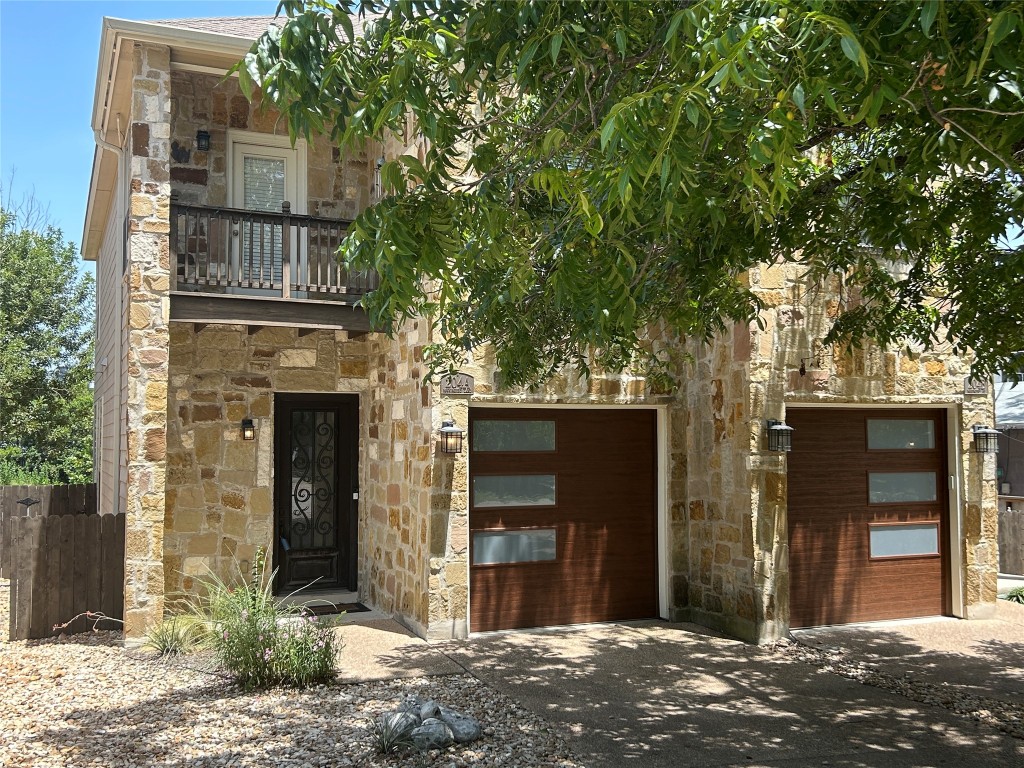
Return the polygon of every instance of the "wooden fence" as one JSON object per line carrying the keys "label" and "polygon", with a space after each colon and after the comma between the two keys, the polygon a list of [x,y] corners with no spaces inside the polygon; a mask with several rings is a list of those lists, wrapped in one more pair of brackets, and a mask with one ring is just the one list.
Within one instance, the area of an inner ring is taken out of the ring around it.
{"label": "wooden fence", "polygon": [[[93,515],[97,513],[97,489],[94,483],[86,484],[55,486],[0,486],[0,578],[9,578],[10,544],[7,534],[7,520],[19,517],[43,517],[80,514]],[[20,504],[24,500],[32,500],[33,504]]]}
{"label": "wooden fence", "polygon": [[[11,583],[10,640],[51,637],[54,627],[85,611],[101,612],[114,619],[123,619],[125,515],[75,515],[43,517],[16,517],[5,522],[11,543]],[[92,628],[92,623],[81,617],[64,629],[65,633],[83,632]],[[107,621],[98,626],[102,629],[120,629],[120,622]]]}
{"label": "wooden fence", "polygon": [[1000,511],[999,516],[999,572],[1007,574],[1024,575],[1024,510],[1020,509]]}

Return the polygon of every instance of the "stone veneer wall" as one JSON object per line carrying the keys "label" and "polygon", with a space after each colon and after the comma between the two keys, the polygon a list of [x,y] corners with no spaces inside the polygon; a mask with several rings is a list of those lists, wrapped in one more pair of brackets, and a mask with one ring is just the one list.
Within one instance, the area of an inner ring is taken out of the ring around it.
{"label": "stone veneer wall", "polygon": [[[761,543],[776,540],[778,506],[784,502],[785,486],[781,459],[771,454],[759,456],[758,428],[764,417],[764,402],[751,387],[751,338],[745,327],[738,327],[709,345],[688,344],[692,359],[690,374],[684,385],[685,412],[676,416],[683,439],[676,448],[685,472],[685,502],[673,507],[673,578],[676,582],[672,619],[695,621],[752,641],[761,639],[763,628],[776,622],[785,608],[777,603],[789,596],[776,548]],[[773,514],[751,515],[762,497]]]}
{"label": "stone veneer wall", "polygon": [[[346,331],[300,332],[297,328],[277,327],[248,328],[240,325],[207,325],[198,330],[191,322],[171,324],[170,391],[168,402],[167,506],[166,522],[165,587],[168,597],[195,591],[196,579],[212,572],[226,581],[237,575],[235,563],[246,573],[258,546],[266,547],[271,564],[273,557],[273,417],[275,392],[359,392],[362,412],[367,412],[368,341],[349,339]],[[240,426],[243,418],[252,418],[256,427],[256,440],[242,441]]]}
{"label": "stone veneer wall", "polygon": [[365,423],[366,428],[360,524],[361,592],[376,609],[399,617],[421,636],[426,634],[428,594],[427,589],[427,564],[429,492],[435,476],[435,449],[431,423],[430,391],[423,383],[422,353],[430,333],[426,322],[413,320],[401,328],[393,341],[378,335],[370,335],[368,354],[370,375]]}
{"label": "stone veneer wall", "polygon": [[[884,349],[872,344],[857,350],[823,349],[821,342],[844,303],[857,302],[860,296],[847,290],[835,279],[825,286],[810,284],[799,265],[779,264],[756,269],[750,280],[768,308],[762,314],[766,330],[758,332],[751,372],[754,397],[771,404],[834,403],[953,406],[961,433],[953,433],[957,465],[949,466],[950,473],[959,476],[962,527],[960,547],[963,604],[966,617],[975,618],[994,614],[998,565],[997,542],[997,493],[994,456],[972,452],[972,426],[994,423],[994,403],[990,384],[986,395],[965,395],[965,380],[970,374],[970,358],[961,358],[941,344],[934,350]],[[803,357],[807,371],[803,377],[798,371]],[[758,513],[764,514],[767,508],[763,503]]]}
{"label": "stone veneer wall", "polygon": [[[442,397],[434,387],[433,432],[449,416],[466,429],[470,405],[481,402],[532,403],[666,404],[668,476],[663,478],[669,515],[670,618],[693,620],[755,642],[768,642],[786,634],[789,624],[789,593],[786,456],[765,450],[765,420],[784,419],[786,406],[807,403],[956,406],[960,422],[963,600],[968,617],[986,616],[994,609],[996,573],[996,494],[993,458],[971,452],[971,426],[993,423],[991,396],[964,396],[967,362],[947,352],[884,351],[870,345],[856,352],[822,351],[821,342],[840,306],[841,287],[835,282],[820,289],[806,284],[800,267],[776,265],[753,269],[747,279],[766,305],[761,317],[765,328],[736,326],[709,345],[686,344],[691,362],[676,396],[652,395],[638,377],[597,375],[589,382],[560,374],[538,390],[511,392],[498,389],[492,354],[478,349],[462,370],[476,377],[476,392],[470,397]],[[429,637],[465,633],[468,573],[468,449],[460,455],[440,460],[432,482],[430,512]],[[808,374],[798,375],[802,357]]]}
{"label": "stone veneer wall", "polygon": [[127,459],[125,581],[125,635],[130,638],[141,637],[147,628],[160,621],[163,613],[164,484],[168,359],[168,308],[165,296],[169,286],[169,201],[170,69],[169,48],[136,44],[133,53],[133,89],[130,143],[131,168],[128,249],[130,262],[127,355],[128,392],[127,407]]}
{"label": "stone veneer wall", "polygon": [[[177,71],[171,74],[171,106],[170,179],[182,202],[206,205],[226,205],[229,198],[228,180],[227,136],[228,130],[241,130],[287,137],[287,124],[274,109],[264,112],[260,107],[260,98],[257,94],[251,104],[241,93],[237,79]],[[369,156],[365,151],[344,158],[326,136],[320,136],[309,144],[307,160],[307,212],[312,215],[351,220],[368,205],[371,188]],[[210,151],[202,152],[195,147],[195,135],[201,129],[210,133]]]}
{"label": "stone veneer wall", "polygon": [[[468,446],[460,454],[449,456],[436,451],[429,506],[429,604],[426,636],[430,638],[463,637],[473,628],[468,627],[469,541]],[[533,390],[501,388],[492,351],[488,346],[473,350],[461,371],[475,377],[475,393],[471,396],[442,396],[436,383],[430,387],[430,397],[434,404],[431,429],[434,436],[438,434],[442,421],[451,418],[464,430],[468,430],[469,406],[481,402],[528,406],[537,404],[666,405],[670,413],[669,423],[677,424],[681,411],[676,397],[651,392],[643,378],[629,374],[606,374],[598,371],[587,381],[568,371],[558,374],[543,386]],[[680,457],[675,440],[677,432],[673,426],[670,454],[673,458],[666,487],[669,508],[678,507],[685,480],[681,474],[686,466],[677,462]]]}
{"label": "stone veneer wall", "polygon": [[[428,491],[432,474],[429,395],[420,382],[423,333],[418,323],[412,323],[392,341],[375,333],[350,339],[346,331],[305,331],[284,327],[249,328],[238,325],[206,325],[199,330],[191,323],[172,323],[168,417],[167,496],[165,574],[168,597],[197,590],[196,579],[212,572],[227,580],[237,573],[235,562],[245,573],[258,546],[273,554],[273,496],[274,392],[357,393],[360,397],[359,478],[359,588],[361,598],[383,612],[395,615],[422,633],[426,614],[426,559]],[[252,417],[256,426],[256,440],[241,440],[240,421]]]}

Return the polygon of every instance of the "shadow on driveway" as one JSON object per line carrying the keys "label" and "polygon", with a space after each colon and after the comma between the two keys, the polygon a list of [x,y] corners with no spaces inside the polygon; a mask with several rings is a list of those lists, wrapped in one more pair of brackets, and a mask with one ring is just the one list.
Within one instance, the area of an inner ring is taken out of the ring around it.
{"label": "shadow on driveway", "polygon": [[1024,742],[941,709],[839,677],[772,651],[718,636],[695,625],[645,622],[478,636],[469,642],[443,644],[439,648],[487,683],[564,729],[578,754],[590,766],[857,766],[952,766],[968,760],[980,766],[1024,766]]}

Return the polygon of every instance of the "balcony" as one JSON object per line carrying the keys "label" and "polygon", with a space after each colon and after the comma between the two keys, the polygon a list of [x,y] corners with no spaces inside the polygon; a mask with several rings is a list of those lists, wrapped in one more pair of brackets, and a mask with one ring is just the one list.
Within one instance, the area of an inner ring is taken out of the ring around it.
{"label": "balcony", "polygon": [[278,213],[185,204],[172,200],[170,223],[171,292],[170,317],[173,321],[335,329],[363,332],[370,330],[366,313],[356,302],[377,285],[377,273],[351,271],[338,261],[336,253],[350,222],[292,213],[286,201]]}

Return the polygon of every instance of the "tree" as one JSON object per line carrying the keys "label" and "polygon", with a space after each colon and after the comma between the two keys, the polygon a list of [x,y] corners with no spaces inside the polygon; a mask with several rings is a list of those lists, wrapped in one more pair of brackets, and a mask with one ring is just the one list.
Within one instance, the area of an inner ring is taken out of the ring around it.
{"label": "tree", "polygon": [[89,482],[92,474],[92,394],[89,387],[92,377],[93,333],[93,278],[76,272],[77,248],[64,240],[60,230],[41,224],[35,205],[11,206],[8,201],[0,210],[0,406],[0,474],[4,474],[3,483],[27,477],[43,482]]}
{"label": "tree", "polygon": [[[342,250],[348,261],[379,270],[382,286],[365,301],[375,323],[389,330],[400,319],[425,312],[436,318],[445,341],[433,350],[435,367],[458,366],[466,347],[492,341],[506,382],[536,382],[566,362],[613,367],[644,364],[656,374],[665,362],[648,339],[655,326],[685,337],[709,338],[731,321],[750,322],[761,308],[741,277],[752,265],[778,258],[803,262],[815,279],[838,274],[863,300],[838,318],[828,343],[934,344],[947,337],[957,351],[975,350],[975,373],[1022,365],[1013,353],[1024,348],[1024,251],[1006,237],[1022,228],[1024,136],[1024,1],[911,2],[816,0],[568,1],[370,0],[349,4],[284,0],[288,23],[261,36],[237,69],[247,94],[257,87],[282,113],[293,137],[327,131],[343,149],[402,132],[409,115],[428,146],[424,160],[407,155],[382,165],[383,199],[358,217]],[[365,23],[355,35],[350,11]]]}

